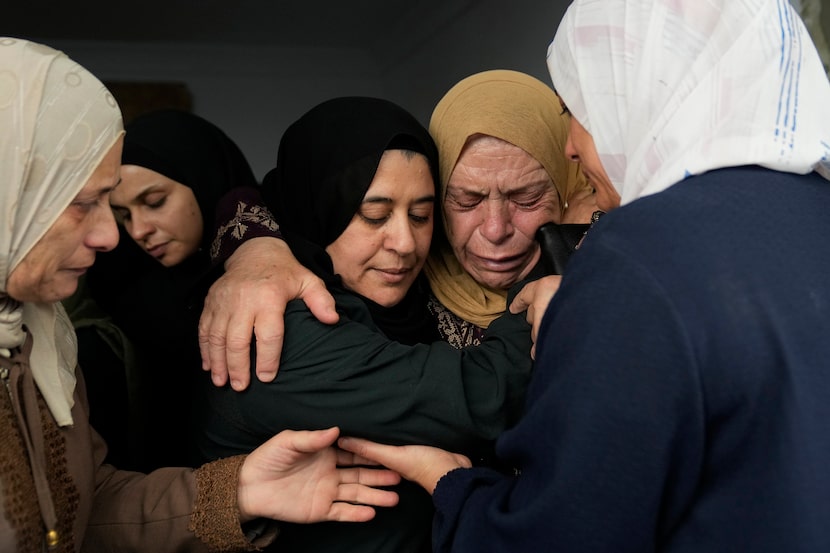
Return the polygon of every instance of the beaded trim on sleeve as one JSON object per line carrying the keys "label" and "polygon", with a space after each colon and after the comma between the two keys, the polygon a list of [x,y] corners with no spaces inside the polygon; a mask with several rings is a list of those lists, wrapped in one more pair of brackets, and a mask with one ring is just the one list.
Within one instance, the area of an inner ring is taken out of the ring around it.
{"label": "beaded trim on sleeve", "polygon": [[246,202],[238,201],[236,211],[234,217],[227,223],[219,228],[211,247],[211,258],[215,260],[222,248],[224,239],[230,232],[230,239],[242,240],[250,225],[254,224],[275,232],[279,230],[279,226],[267,209],[261,206],[255,205],[249,206]]}

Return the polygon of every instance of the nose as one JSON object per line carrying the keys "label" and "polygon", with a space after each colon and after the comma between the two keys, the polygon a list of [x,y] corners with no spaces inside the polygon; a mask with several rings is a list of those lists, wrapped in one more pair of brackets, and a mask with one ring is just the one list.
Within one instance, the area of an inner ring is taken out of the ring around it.
{"label": "nose", "polygon": [[503,242],[512,235],[514,230],[508,200],[499,198],[500,199],[489,199],[484,202],[485,206],[484,219],[480,226],[480,232],[483,237],[493,244],[499,244]]}
{"label": "nose", "polygon": [[137,209],[130,212],[130,219],[125,222],[125,227],[130,235],[136,242],[140,243],[146,239],[154,230],[152,223],[145,218]]}
{"label": "nose", "polygon": [[119,238],[119,234],[116,222],[111,209],[107,206],[106,208],[98,209],[99,215],[93,222],[91,228],[86,237],[86,243],[88,247],[97,251],[110,251],[117,245]]}
{"label": "nose", "polygon": [[406,217],[400,217],[395,220],[390,221],[385,238],[385,247],[390,250],[397,252],[401,256],[412,254],[415,250],[416,245],[414,233]]}
{"label": "nose", "polygon": [[573,162],[579,162],[579,157],[573,145],[570,131],[567,136],[564,152],[566,157]]}

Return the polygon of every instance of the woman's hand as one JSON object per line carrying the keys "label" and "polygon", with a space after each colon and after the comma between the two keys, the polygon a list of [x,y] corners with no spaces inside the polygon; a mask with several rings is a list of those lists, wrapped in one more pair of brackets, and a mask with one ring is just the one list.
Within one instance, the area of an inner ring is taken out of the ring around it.
{"label": "woman's hand", "polygon": [[391,507],[398,503],[397,493],[375,487],[395,485],[400,481],[399,475],[389,470],[378,468],[354,467],[371,463],[367,460],[331,447],[339,434],[339,429],[335,427],[326,430],[312,431],[282,431],[258,448],[245,459],[239,474],[238,501],[241,524],[258,516],[293,523],[310,523],[326,521],[362,522],[372,519],[376,513],[372,506]]}
{"label": "woman's hand", "polygon": [[558,275],[548,275],[525,285],[513,301],[509,307],[510,312],[515,314],[527,310],[526,320],[532,325],[531,336],[533,343],[530,356],[535,359],[536,339],[541,321],[551,299],[560,286],[562,276]]}
{"label": "woman's hand", "polygon": [[463,455],[449,452],[439,448],[421,445],[394,446],[381,444],[360,438],[344,437],[338,441],[339,447],[363,458],[368,459],[393,470],[408,480],[418,483],[428,492],[432,495],[439,480],[447,473],[457,468],[468,468],[472,466],[470,460]]}
{"label": "woman's hand", "polygon": [[333,299],[320,279],[296,260],[285,242],[277,238],[262,237],[251,239],[240,246],[225,264],[226,273],[212,285],[207,296],[199,324],[199,342],[203,369],[212,373],[213,384],[221,387],[230,378],[232,388],[240,392],[250,384],[250,348],[252,335],[256,335],[256,375],[262,382],[272,381],[277,373],[283,342],[285,305],[293,299],[302,299],[311,311],[321,322],[333,324],[339,319]]}

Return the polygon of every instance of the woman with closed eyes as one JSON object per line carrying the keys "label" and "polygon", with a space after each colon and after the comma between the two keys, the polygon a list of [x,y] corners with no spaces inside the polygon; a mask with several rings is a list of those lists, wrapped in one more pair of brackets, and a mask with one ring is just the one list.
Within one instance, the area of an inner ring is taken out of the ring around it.
{"label": "woman with closed eyes", "polygon": [[110,443],[110,461],[126,468],[148,471],[161,466],[190,465],[191,393],[200,365],[196,327],[198,319],[191,316],[195,288],[210,268],[209,248],[213,234],[214,211],[221,196],[232,188],[259,186],[247,161],[235,143],[217,126],[193,114],[170,109],[142,115],[127,125],[120,182],[109,199],[121,231],[121,241],[114,251],[103,254],[87,276],[87,290],[80,296],[88,301],[70,311],[80,339],[80,357],[89,376],[93,423]]}
{"label": "woman with closed eyes", "polygon": [[[459,447],[477,460],[488,451],[492,441],[517,417],[531,366],[530,328],[523,315],[508,314],[493,321],[494,332],[478,346],[460,350],[441,340],[436,321],[428,310],[427,284],[421,272],[430,248],[436,216],[437,150],[427,130],[402,108],[385,100],[361,97],[334,98],[313,108],[288,128],[279,145],[276,167],[265,176],[262,187],[264,201],[279,223],[285,240],[298,260],[325,282],[336,303],[339,320],[334,326],[319,322],[301,301],[291,301],[286,308],[284,344],[278,376],[267,384],[254,377],[246,392],[214,386],[207,373],[202,380],[206,402],[201,461],[253,450],[278,429],[311,429],[338,426],[343,434]],[[278,551],[348,551],[429,552],[432,508],[427,494],[409,483],[396,489],[401,499],[396,507],[378,511],[376,518],[367,524],[281,525]]]}

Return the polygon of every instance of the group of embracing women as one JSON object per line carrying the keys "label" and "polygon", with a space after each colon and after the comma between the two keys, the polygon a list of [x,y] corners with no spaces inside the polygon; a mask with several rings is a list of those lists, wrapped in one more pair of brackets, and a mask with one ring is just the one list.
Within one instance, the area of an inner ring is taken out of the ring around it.
{"label": "group of embracing women", "polygon": [[[264,548],[275,551],[826,551],[830,546],[829,428],[830,266],[824,205],[830,204],[830,84],[809,36],[788,1],[575,0],[560,22],[547,56],[553,87],[516,71],[486,71],[459,81],[437,104],[427,129],[403,108],[382,98],[338,97],[314,106],[291,125],[279,140],[274,167],[259,184],[240,150],[219,128],[193,114],[167,111],[143,115],[123,128],[117,104],[96,78],[58,51],[20,39],[0,39],[0,100],[3,218],[0,236],[0,374],[8,393],[1,394],[0,551],[237,551]],[[553,228],[568,266],[561,276],[547,274],[539,227]]]}

